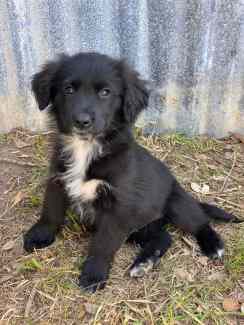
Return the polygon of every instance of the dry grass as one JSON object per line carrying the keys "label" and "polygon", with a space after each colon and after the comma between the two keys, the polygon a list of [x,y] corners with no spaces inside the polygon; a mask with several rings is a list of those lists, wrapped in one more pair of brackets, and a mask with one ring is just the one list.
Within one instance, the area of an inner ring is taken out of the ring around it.
{"label": "dry grass", "polygon": [[[0,138],[0,163],[1,169],[0,184],[1,196],[0,229],[1,233],[0,244],[1,261],[0,266],[0,324],[105,324],[109,325],[130,324],[136,325],[147,324],[244,324],[243,315],[239,312],[225,312],[222,307],[223,298],[229,295],[241,295],[244,290],[244,225],[221,225],[215,226],[226,241],[226,253],[224,261],[213,262],[201,255],[193,239],[171,227],[170,231],[174,239],[174,245],[163,258],[160,266],[143,279],[136,280],[128,278],[127,271],[138,249],[125,244],[117,255],[106,289],[93,295],[85,294],[77,287],[77,277],[85,257],[89,235],[74,221],[71,225],[64,228],[53,246],[27,255],[22,250],[22,235],[38,217],[43,193],[43,182],[47,173],[47,136],[32,135],[20,130]],[[161,137],[146,137],[137,132],[138,140],[159,158],[165,161],[187,190],[191,191],[191,182],[209,185],[210,191],[206,194],[192,193],[200,199],[216,203],[244,219],[244,153],[243,144],[232,138],[221,141],[205,138],[189,139],[179,134]]]}

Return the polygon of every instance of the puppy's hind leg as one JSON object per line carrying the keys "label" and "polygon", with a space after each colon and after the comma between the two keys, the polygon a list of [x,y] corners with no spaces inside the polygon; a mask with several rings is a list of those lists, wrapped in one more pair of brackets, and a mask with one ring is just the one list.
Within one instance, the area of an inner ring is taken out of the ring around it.
{"label": "puppy's hind leg", "polygon": [[168,200],[165,213],[168,219],[175,225],[184,231],[193,235],[196,239],[203,253],[210,258],[222,258],[224,251],[224,245],[222,240],[220,236],[209,224],[209,219],[200,205],[196,200],[187,193],[177,183],[170,197]]}
{"label": "puppy's hind leg", "polygon": [[164,223],[163,219],[159,219],[144,227],[140,230],[134,233],[129,237],[128,241],[133,242],[141,246],[141,250],[139,254],[130,268],[129,273],[131,277],[141,277],[148,273],[153,267],[159,264],[161,258],[165,253],[171,245],[172,242],[170,234],[164,229],[162,228],[162,224]]}

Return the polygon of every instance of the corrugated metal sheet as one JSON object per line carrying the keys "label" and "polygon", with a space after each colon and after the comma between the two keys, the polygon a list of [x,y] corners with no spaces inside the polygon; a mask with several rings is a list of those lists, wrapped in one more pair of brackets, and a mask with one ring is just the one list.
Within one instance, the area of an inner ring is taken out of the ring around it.
{"label": "corrugated metal sheet", "polygon": [[118,57],[126,57],[131,64],[140,71],[143,76],[153,81],[158,89],[152,97],[149,110],[138,123],[149,131],[176,131],[185,132],[190,135],[206,133],[220,137],[235,129],[244,133],[244,0],[238,0],[82,0],[0,0],[0,7],[0,131],[4,132],[18,126],[26,127],[36,130],[43,127],[43,117],[36,108],[34,100],[30,92],[30,78],[43,62],[54,57],[57,52],[66,51],[71,54],[83,50],[95,50]]}

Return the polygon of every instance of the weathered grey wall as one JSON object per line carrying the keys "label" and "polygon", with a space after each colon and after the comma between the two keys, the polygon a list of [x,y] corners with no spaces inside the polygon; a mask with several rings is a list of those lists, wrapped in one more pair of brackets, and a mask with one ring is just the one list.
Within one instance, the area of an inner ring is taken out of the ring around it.
{"label": "weathered grey wall", "polygon": [[0,0],[0,132],[8,131],[14,127],[21,126],[37,130],[43,127],[43,117],[36,108],[34,100],[30,92],[30,77],[46,59],[52,58],[61,51],[75,53],[81,50],[95,50],[118,57],[127,57],[129,62],[140,71],[143,76],[152,80],[161,92],[160,96],[158,91],[152,98],[149,111],[140,119],[139,124],[152,131],[178,131],[190,134],[201,134],[206,133],[220,137],[231,131],[237,130],[244,133],[244,0],[86,0]]}

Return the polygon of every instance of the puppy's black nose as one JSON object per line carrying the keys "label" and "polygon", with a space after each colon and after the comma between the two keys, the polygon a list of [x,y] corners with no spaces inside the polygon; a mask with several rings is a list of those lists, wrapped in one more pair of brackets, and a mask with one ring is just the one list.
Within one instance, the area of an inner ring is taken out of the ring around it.
{"label": "puppy's black nose", "polygon": [[80,113],[80,114],[74,117],[74,123],[77,128],[82,129],[88,128],[92,125],[93,119],[89,114],[85,113]]}

